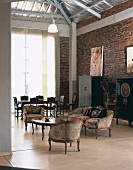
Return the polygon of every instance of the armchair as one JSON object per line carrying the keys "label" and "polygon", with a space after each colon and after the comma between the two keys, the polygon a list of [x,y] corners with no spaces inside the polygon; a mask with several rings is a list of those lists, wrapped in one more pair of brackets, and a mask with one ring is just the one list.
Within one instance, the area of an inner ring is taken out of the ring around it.
{"label": "armchair", "polygon": [[32,123],[32,119],[34,118],[38,119],[42,119],[44,116],[44,109],[42,107],[38,106],[35,106],[32,105],[28,106],[24,106],[23,108],[24,120],[25,126],[25,130],[27,130],[27,123]]}
{"label": "armchair", "polygon": [[80,133],[82,125],[82,121],[77,119],[78,120],[74,120],[70,121],[69,120],[65,121],[62,120],[61,122],[55,125],[51,126],[49,134],[49,140],[48,138],[49,144],[49,150],[51,150],[51,141],[56,142],[66,143],[65,144],[65,155],[67,152],[67,143],[70,143],[70,147],[72,142],[77,141],[77,147],[78,151],[80,151],[79,147],[80,139]]}
{"label": "armchair", "polygon": [[111,125],[114,113],[112,110],[107,110],[107,116],[102,118],[91,118],[86,120],[83,124],[83,125],[85,128],[85,136],[86,134],[86,128],[93,129],[95,130],[96,134],[96,140],[97,138],[97,134],[98,130],[109,130],[109,135],[111,138]]}

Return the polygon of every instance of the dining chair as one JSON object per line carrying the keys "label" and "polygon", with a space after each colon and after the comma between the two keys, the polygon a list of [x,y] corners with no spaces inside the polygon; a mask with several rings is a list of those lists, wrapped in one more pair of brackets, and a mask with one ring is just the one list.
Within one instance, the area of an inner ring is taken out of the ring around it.
{"label": "dining chair", "polygon": [[76,93],[73,93],[72,99],[72,103],[69,103],[69,112],[72,110],[76,109],[78,106],[78,101]]}
{"label": "dining chair", "polygon": [[43,95],[39,95],[35,97],[39,100],[37,101],[43,101],[44,99]]}
{"label": "dining chair", "polygon": [[[22,117],[22,111],[21,102],[19,102],[17,101],[17,97],[13,97],[14,99],[14,104],[15,114],[15,118],[16,116],[18,120],[18,117]],[[19,115],[19,111],[21,111],[21,115]]]}
{"label": "dining chair", "polygon": [[38,104],[38,98],[34,97],[35,98],[30,98],[30,105],[34,105],[37,106]]}
{"label": "dining chair", "polygon": [[[64,116],[64,110],[66,110],[67,112],[68,107],[69,107],[66,102],[65,96],[63,94],[62,96],[61,94],[60,99],[57,106],[57,111],[58,115],[56,116],[61,115],[59,116]],[[59,110],[59,114],[58,112]]]}
{"label": "dining chair", "polygon": [[21,104],[22,109],[24,105],[25,107],[27,104],[27,107],[30,103],[29,100],[29,96],[20,96]]}
{"label": "dining chair", "polygon": [[29,97],[27,96],[20,96],[21,101],[28,101]]}
{"label": "dining chair", "polygon": [[47,114],[48,116],[48,111],[50,111],[50,116],[54,116],[54,118],[56,113],[57,107],[56,97],[47,97]]}

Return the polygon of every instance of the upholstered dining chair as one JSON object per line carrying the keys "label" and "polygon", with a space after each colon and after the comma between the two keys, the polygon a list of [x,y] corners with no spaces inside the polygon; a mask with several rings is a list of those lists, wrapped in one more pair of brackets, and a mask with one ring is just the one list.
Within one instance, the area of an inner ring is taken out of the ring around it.
{"label": "upholstered dining chair", "polygon": [[32,119],[42,119],[44,116],[44,109],[42,107],[38,106],[28,105],[30,106],[24,106],[23,108],[24,120],[25,126],[25,130],[27,130],[27,123],[32,123]]}
{"label": "upholstered dining chair", "polygon": [[51,150],[51,141],[56,142],[65,143],[65,155],[67,152],[67,143],[70,143],[70,147],[72,143],[72,142],[77,141],[77,147],[78,151],[80,151],[79,147],[80,141],[80,134],[82,126],[82,121],[78,119],[74,119],[76,120],[63,120],[59,123],[55,125],[51,126],[49,134],[49,140],[48,138],[49,144],[49,150]]}

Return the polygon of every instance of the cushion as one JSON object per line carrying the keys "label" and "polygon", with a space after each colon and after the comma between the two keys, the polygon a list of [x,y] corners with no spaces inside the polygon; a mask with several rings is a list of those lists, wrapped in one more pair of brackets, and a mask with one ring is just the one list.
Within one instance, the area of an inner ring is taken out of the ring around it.
{"label": "cushion", "polygon": [[102,109],[95,109],[90,113],[90,117],[93,118],[101,118],[106,117],[106,109],[104,108]]}
{"label": "cushion", "polygon": [[35,106],[30,106],[26,108],[27,110],[27,114],[41,114],[41,107]]}
{"label": "cushion", "polygon": [[107,112],[106,108],[104,108],[100,110],[100,113],[98,118],[102,118],[107,116]]}
{"label": "cushion", "polygon": [[90,106],[90,108],[89,106],[85,113],[85,116],[91,117],[91,112],[97,108],[95,107]]}
{"label": "cushion", "polygon": [[99,117],[100,113],[100,110],[96,109],[92,111],[90,115],[92,118],[96,118]]}

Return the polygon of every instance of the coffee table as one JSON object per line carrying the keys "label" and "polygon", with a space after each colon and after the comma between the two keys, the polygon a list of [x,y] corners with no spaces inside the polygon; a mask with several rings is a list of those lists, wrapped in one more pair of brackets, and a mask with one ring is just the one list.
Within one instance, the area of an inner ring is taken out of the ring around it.
{"label": "coffee table", "polygon": [[34,133],[34,124],[37,125],[41,125],[42,127],[42,141],[44,138],[44,126],[49,126],[57,124],[61,119],[62,118],[48,118],[44,117],[44,118],[40,120],[36,119],[33,119],[32,122],[32,136]]}

